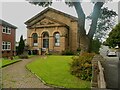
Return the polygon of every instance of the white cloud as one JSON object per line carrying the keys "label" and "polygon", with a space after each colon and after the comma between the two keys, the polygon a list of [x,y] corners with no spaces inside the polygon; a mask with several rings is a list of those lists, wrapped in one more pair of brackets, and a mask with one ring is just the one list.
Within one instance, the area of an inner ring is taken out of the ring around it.
{"label": "white cloud", "polygon": [[26,0],[0,0],[0,2],[24,2]]}
{"label": "white cloud", "polygon": [[[0,0],[0,2],[25,2],[27,0]],[[107,0],[81,0],[84,2],[97,1],[109,1]],[[64,2],[64,0],[53,0],[53,2]],[[116,2],[120,1],[120,0],[114,0],[111,2]]]}

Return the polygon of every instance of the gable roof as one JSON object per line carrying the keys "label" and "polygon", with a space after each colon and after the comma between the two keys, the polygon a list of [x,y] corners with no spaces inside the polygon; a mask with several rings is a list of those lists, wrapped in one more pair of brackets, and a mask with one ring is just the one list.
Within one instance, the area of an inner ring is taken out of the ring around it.
{"label": "gable roof", "polygon": [[[68,26],[64,23],[56,20],[50,17],[46,16],[43,15],[43,16],[36,21],[27,25],[27,27],[30,27],[34,25],[40,21],[46,18],[46,19],[50,20],[59,24],[59,26],[66,26],[68,28],[70,26]],[[43,27],[45,26],[40,26]]]}
{"label": "gable roof", "polygon": [[1,25],[10,27],[14,29],[17,29],[17,27],[5,21],[0,19],[0,23]]}
{"label": "gable roof", "polygon": [[52,11],[65,16],[66,17],[70,18],[76,21],[78,20],[78,18],[71,15],[65,13],[52,8],[49,7],[47,8],[33,17],[25,22],[26,25],[35,19],[42,15],[48,11]]}

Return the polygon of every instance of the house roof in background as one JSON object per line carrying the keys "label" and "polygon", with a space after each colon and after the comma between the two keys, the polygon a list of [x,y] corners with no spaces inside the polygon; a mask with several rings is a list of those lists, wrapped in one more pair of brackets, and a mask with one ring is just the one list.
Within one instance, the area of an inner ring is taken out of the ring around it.
{"label": "house roof in background", "polygon": [[7,26],[12,28],[17,29],[17,27],[1,19],[0,20],[0,24],[4,25],[2,26]]}

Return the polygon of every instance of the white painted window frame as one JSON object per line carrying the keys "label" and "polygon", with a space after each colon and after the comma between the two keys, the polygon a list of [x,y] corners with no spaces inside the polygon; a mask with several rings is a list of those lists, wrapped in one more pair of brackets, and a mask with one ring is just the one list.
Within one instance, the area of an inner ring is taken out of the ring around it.
{"label": "white painted window frame", "polygon": [[[9,27],[2,26],[2,33],[9,34],[11,34],[11,28]],[[5,29],[5,33],[4,30],[3,29]]]}
{"label": "white painted window frame", "polygon": [[[11,50],[11,42],[3,41],[2,44],[2,51]],[[7,48],[6,48],[3,48],[3,44],[4,46],[5,47],[6,47],[7,44]]]}

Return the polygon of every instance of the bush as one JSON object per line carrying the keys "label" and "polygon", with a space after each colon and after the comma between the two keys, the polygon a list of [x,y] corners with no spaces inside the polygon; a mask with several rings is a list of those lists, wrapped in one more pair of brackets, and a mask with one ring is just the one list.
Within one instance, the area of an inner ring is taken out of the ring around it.
{"label": "bush", "polygon": [[99,54],[99,50],[101,45],[101,43],[98,39],[94,39],[92,42],[92,52]]}
{"label": "bush", "polygon": [[81,48],[78,48],[77,51],[80,52],[81,50]]}
{"label": "bush", "polygon": [[28,55],[26,54],[22,54],[18,56],[20,57],[18,58],[23,59],[28,59]]}
{"label": "bush", "polygon": [[66,51],[62,51],[62,55],[74,55],[74,52],[70,50],[64,50]]}
{"label": "bush", "polygon": [[52,53],[48,53],[45,55],[54,55]]}
{"label": "bush", "polygon": [[72,75],[76,75],[74,76],[81,78],[79,79],[90,81],[92,77],[92,62],[93,56],[96,54],[90,53],[85,53],[80,56],[76,56],[72,58],[73,60],[70,64],[71,68],[70,66],[70,71]]}

